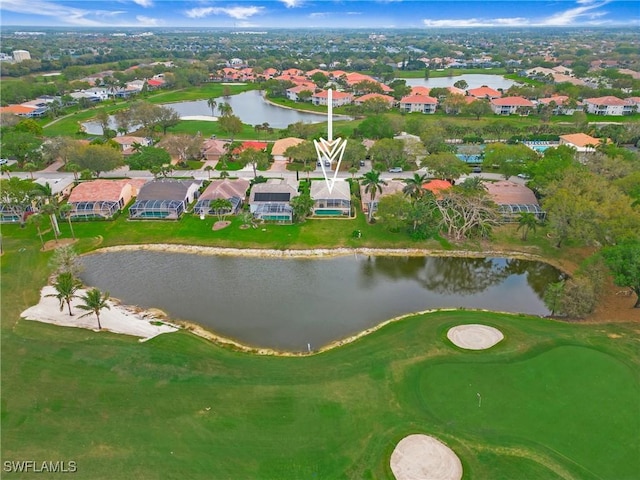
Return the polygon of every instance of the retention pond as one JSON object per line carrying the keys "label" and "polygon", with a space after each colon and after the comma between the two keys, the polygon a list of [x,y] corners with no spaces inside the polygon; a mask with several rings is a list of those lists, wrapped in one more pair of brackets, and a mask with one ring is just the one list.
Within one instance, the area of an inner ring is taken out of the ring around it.
{"label": "retention pond", "polygon": [[541,298],[547,285],[558,280],[562,273],[545,263],[517,259],[483,258],[371,256],[355,255],[325,258],[265,258],[220,256],[148,251],[99,252],[84,257],[82,279],[87,284],[109,292],[124,303],[162,309],[173,318],[196,323],[216,334],[250,346],[289,351],[305,351],[309,348],[317,349],[332,342],[354,335],[389,319],[408,313],[438,308],[458,307],[545,315],[549,313]]}

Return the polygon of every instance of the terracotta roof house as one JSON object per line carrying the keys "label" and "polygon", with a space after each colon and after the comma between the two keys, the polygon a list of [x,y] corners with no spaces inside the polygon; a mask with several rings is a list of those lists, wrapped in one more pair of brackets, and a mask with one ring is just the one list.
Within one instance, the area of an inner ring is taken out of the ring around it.
{"label": "terracotta roof house", "polygon": [[330,216],[351,216],[351,202],[350,185],[345,179],[336,179],[330,192],[325,179],[311,182],[310,196],[314,200],[313,215],[325,217]]}
{"label": "terracotta roof house", "polygon": [[381,99],[387,102],[391,107],[395,103],[395,99],[391,96],[377,93],[371,93],[360,96],[354,99],[354,103],[357,105],[360,105],[366,101],[372,99]]}
{"label": "terracotta roof house", "polygon": [[512,222],[518,220],[519,214],[527,212],[535,214],[540,220],[544,219],[545,213],[541,208],[534,192],[524,185],[518,183],[507,181],[499,181],[495,182],[484,182],[488,195],[498,206],[504,221]]}
{"label": "terracotta roof house", "polygon": [[278,71],[274,68],[267,68],[263,71],[262,75],[265,79],[269,79],[273,78],[277,75]]}
{"label": "terracotta roof house", "polygon": [[583,133],[578,133],[574,134],[561,135],[559,138],[559,145],[566,145],[574,148],[580,153],[588,153],[595,152],[595,147],[600,144],[600,139],[591,136]]}
{"label": "terracotta roof house", "polygon": [[379,82],[371,76],[355,72],[346,74],[346,81],[348,85],[352,86],[364,81],[372,82],[378,84]]}
{"label": "terracotta roof house", "polygon": [[310,71],[305,72],[305,75],[310,78],[311,77],[315,74],[318,73],[320,73],[328,77],[329,77],[329,72],[319,69],[315,68],[317,69],[308,70]]}
{"label": "terracotta roof house", "polygon": [[514,96],[510,97],[495,98],[490,101],[491,108],[494,113],[500,115],[509,115],[517,113],[524,114],[528,114],[536,106],[529,100],[519,96]]}
{"label": "terracotta roof house", "polygon": [[[332,101],[333,107],[338,107],[344,105],[351,104],[353,100],[353,95],[350,93],[336,91],[332,91]],[[328,90],[324,90],[316,93],[312,96],[312,103],[315,105],[328,105]]]}
{"label": "terracotta roof house", "polygon": [[281,72],[281,75],[292,76],[300,76],[300,77],[304,76],[304,72],[302,70],[295,68],[291,68]]}
{"label": "terracotta roof house", "polygon": [[347,72],[340,70],[335,70],[330,72],[329,73],[329,77],[332,78],[339,78],[343,76],[345,76],[346,78]]}
{"label": "terracotta roof house", "polygon": [[150,146],[152,143],[150,139],[143,137],[125,135],[123,136],[117,136],[113,138],[113,141],[119,144],[122,150],[123,155],[126,156],[130,155],[134,153],[134,145],[138,144],[141,146]]}
{"label": "terracotta roof house", "polygon": [[226,146],[230,143],[222,140],[212,139],[208,139],[203,141],[203,145],[201,150],[203,158],[207,161],[219,161],[222,156],[226,153]]}
{"label": "terracotta roof house", "polygon": [[225,199],[231,201],[232,208],[226,213],[236,214],[242,206],[246,197],[246,193],[250,184],[248,180],[244,179],[229,180],[229,179],[213,180],[200,196],[194,208],[194,213],[199,215],[218,214],[218,212],[213,210],[211,206],[212,201],[218,199]]}
{"label": "terracotta roof house", "polygon": [[298,182],[279,179],[271,179],[264,183],[257,184],[252,187],[249,200],[250,212],[258,219],[283,223],[291,223],[293,220],[293,210],[290,204],[291,199],[299,195],[298,190]]}
{"label": "terracotta roof house", "polygon": [[127,204],[137,195],[139,190],[147,181],[143,179],[111,180],[103,179],[98,179],[92,181],[80,183],[74,188],[68,198],[68,203],[74,207],[69,213],[71,220],[106,219],[112,218],[115,213],[124,209]]}
{"label": "terracotta roof house", "polygon": [[253,141],[244,141],[240,146],[233,150],[233,155],[238,155],[244,151],[248,149],[252,149],[260,151],[265,151],[268,145],[267,142]]}
{"label": "terracotta roof house", "polygon": [[541,98],[537,101],[539,105],[548,105],[552,103],[552,101],[556,105],[553,110],[552,114],[557,115],[561,114],[566,115],[572,115],[576,110],[576,108],[569,108],[568,104],[570,100],[568,96],[560,95],[555,95],[550,97]]}
{"label": "terracotta roof house", "polygon": [[429,96],[421,95],[409,95],[401,99],[399,103],[400,111],[403,112],[410,113],[417,112],[427,114],[431,114],[435,113],[437,107],[438,101],[437,99]]}
{"label": "terracotta roof house", "polygon": [[299,138],[293,137],[285,137],[287,138],[280,139],[274,142],[271,153],[274,161],[290,161],[290,158],[285,155],[286,150],[290,147],[297,145],[304,142],[304,140]]}
{"label": "terracotta roof house", "polygon": [[422,185],[423,189],[431,191],[436,197],[440,196],[442,192],[452,188],[452,185],[448,180],[434,179]]}
{"label": "terracotta roof house", "polygon": [[633,104],[635,103],[612,96],[603,96],[605,97],[588,98],[584,100],[584,105],[585,103],[587,113],[590,113],[598,115],[604,115],[619,116],[632,114],[638,108]]}
{"label": "terracotta roof house", "polygon": [[402,192],[406,184],[404,182],[396,180],[387,180],[387,185],[382,185],[382,191],[377,191],[373,202],[371,202],[371,197],[370,192],[366,192],[366,187],[360,184],[361,202],[363,213],[368,214],[370,207],[374,214],[377,209],[380,198]]}
{"label": "terracotta roof house", "polygon": [[37,107],[20,105],[11,105],[4,107],[0,107],[0,114],[12,114],[23,117],[32,117],[33,112],[37,110]]}
{"label": "terracotta roof house", "polygon": [[187,207],[198,196],[198,191],[202,184],[201,180],[185,180],[161,179],[151,181],[142,186],[137,197],[136,201],[129,209],[129,215],[130,219],[168,219],[177,220]]}
{"label": "terracotta roof house", "polygon": [[500,98],[502,95],[502,93],[487,86],[482,86],[477,88],[467,90],[467,94],[478,99],[489,99]]}
{"label": "terracotta roof house", "polygon": [[431,90],[432,89],[424,86],[412,86],[410,95],[420,95],[429,96]]}

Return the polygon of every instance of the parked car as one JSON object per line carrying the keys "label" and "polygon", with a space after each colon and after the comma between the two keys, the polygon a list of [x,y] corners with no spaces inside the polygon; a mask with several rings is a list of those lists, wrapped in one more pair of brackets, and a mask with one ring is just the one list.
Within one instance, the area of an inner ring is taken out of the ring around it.
{"label": "parked car", "polygon": [[522,179],[528,179],[531,177],[528,174],[524,173],[519,173],[521,174],[517,174],[517,178],[518,177]]}
{"label": "parked car", "polygon": [[325,162],[325,167],[329,167],[331,166],[331,162],[327,160]]}
{"label": "parked car", "polygon": [[399,173],[403,171],[402,167],[393,167],[388,170],[391,173]]}
{"label": "parked car", "polygon": [[317,162],[317,167],[321,167],[322,165],[320,161]]}
{"label": "parked car", "polygon": [[479,166],[475,166],[473,167],[472,168],[472,173],[481,173],[482,171],[481,167]]}
{"label": "parked car", "polygon": [[363,160],[362,159],[359,163],[360,166],[363,167],[365,166],[365,161]]}
{"label": "parked car", "polygon": [[1,158],[3,159],[0,159],[0,165],[3,165],[7,164],[9,160],[5,158]]}

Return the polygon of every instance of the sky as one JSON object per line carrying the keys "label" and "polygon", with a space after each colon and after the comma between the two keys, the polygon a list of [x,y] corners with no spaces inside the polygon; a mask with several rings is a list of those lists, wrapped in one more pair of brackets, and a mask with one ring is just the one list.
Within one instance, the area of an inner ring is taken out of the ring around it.
{"label": "sky", "polygon": [[521,1],[441,0],[19,0],[0,0],[0,26],[110,27],[226,27],[256,30],[263,28],[422,28],[430,30],[438,28],[521,27],[595,27],[640,26],[640,0],[527,0]]}

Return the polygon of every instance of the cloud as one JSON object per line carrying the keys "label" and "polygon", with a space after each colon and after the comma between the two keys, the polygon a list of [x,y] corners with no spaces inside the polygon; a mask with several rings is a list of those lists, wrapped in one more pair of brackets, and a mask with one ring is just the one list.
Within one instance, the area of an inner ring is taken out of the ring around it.
{"label": "cloud", "polygon": [[153,6],[153,1],[151,0],[133,0],[133,2],[140,6],[147,8]]}
{"label": "cloud", "polygon": [[294,8],[302,6],[303,2],[303,0],[279,0],[288,8]]}
{"label": "cloud", "polygon": [[194,8],[185,12],[185,15],[189,18],[201,18],[213,15],[227,15],[235,19],[244,20],[262,12],[265,7],[252,6],[247,7],[210,7]]}
{"label": "cloud", "polygon": [[328,16],[332,13],[328,12],[314,12],[307,15],[311,18],[323,18]]}
{"label": "cloud", "polygon": [[[598,9],[608,4],[612,0],[578,0],[576,3],[580,6],[563,11],[546,18],[542,21],[541,25],[552,26],[568,26],[583,23],[589,23],[607,14],[609,12],[603,11],[596,12],[592,10]],[[578,22],[586,18],[588,22]]]}
{"label": "cloud", "polygon": [[507,26],[525,26],[529,24],[527,19],[520,17],[513,18],[481,19],[472,18],[470,19],[446,19],[438,20],[424,19],[423,24],[428,27],[445,28],[452,27],[458,27],[462,28],[467,27],[484,27]]}
{"label": "cloud", "polygon": [[106,15],[110,12],[101,10],[93,11],[68,6],[40,0],[2,0],[1,9],[21,14],[56,18],[60,24],[79,26],[101,26],[103,25],[99,22],[86,17],[93,15],[95,16]]}
{"label": "cloud", "polygon": [[145,16],[141,15],[136,15],[136,19],[139,23],[140,26],[157,26],[164,25],[164,21],[160,19]]}

